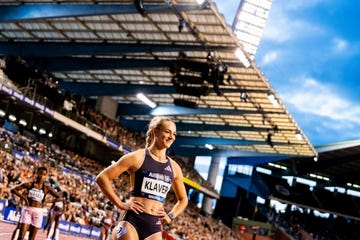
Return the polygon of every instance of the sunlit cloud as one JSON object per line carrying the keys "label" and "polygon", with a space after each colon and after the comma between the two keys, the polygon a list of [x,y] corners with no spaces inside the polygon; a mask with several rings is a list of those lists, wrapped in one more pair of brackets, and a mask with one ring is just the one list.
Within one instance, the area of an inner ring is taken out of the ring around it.
{"label": "sunlit cloud", "polygon": [[[326,33],[326,30],[319,26],[318,26],[313,22],[301,20],[296,18],[291,10],[294,9],[301,9],[312,6],[316,4],[307,4],[307,2],[313,2],[311,1],[287,1],[286,4],[272,4],[272,8],[270,13],[272,16],[268,20],[265,27],[263,34],[263,39],[267,39],[276,42],[281,43],[292,40],[306,37],[307,36],[318,36]],[[317,3],[323,1],[316,1]]]}
{"label": "sunlit cloud", "polygon": [[312,78],[302,76],[295,79],[294,80],[291,88],[283,89],[280,94],[283,101],[294,106],[296,110],[305,113],[327,118],[332,120],[341,121],[358,124],[360,124],[360,108],[358,103],[354,103],[338,94],[338,91],[333,87],[320,82]]}
{"label": "sunlit cloud", "polygon": [[[272,8],[271,13],[269,14],[275,15],[275,17],[269,18],[268,21],[265,26],[262,39],[267,40],[267,39],[273,41],[281,43],[293,38],[293,33],[291,28],[288,23],[289,20],[286,15],[285,16],[283,11],[277,11],[277,8]],[[278,26],[282,26],[281,28]]]}
{"label": "sunlit cloud", "polygon": [[[342,67],[351,59],[355,62],[360,53],[360,43],[344,32],[340,32],[333,26],[328,24],[324,21],[312,21],[312,17],[307,18],[306,15],[316,11],[316,7],[321,4],[327,4],[326,9],[333,9],[330,5],[335,3],[328,0],[303,1],[295,0],[281,3],[273,1],[269,19],[265,27],[262,40],[262,54],[258,56],[258,62],[279,94],[280,98],[313,143],[327,143],[360,138],[360,102],[353,102],[340,86],[334,86],[343,78]],[[324,80],[308,77],[313,75],[324,76]],[[326,77],[325,71],[329,71],[330,76]],[[331,80],[336,79],[333,86]],[[331,70],[327,70],[332,63]]]}
{"label": "sunlit cloud", "polygon": [[332,40],[333,44],[333,52],[338,53],[343,53],[343,52],[348,50],[348,45],[349,45],[347,41],[339,38],[336,38]]}
{"label": "sunlit cloud", "polygon": [[318,144],[323,144],[360,138],[360,133],[358,130],[360,127],[360,110],[359,103],[353,102],[340,93],[336,87],[325,83],[321,83],[317,80],[313,78],[304,76],[300,76],[291,80],[291,84],[284,88],[278,89],[280,97],[285,104],[294,114],[296,121],[301,122],[302,127],[311,141]]}
{"label": "sunlit cloud", "polygon": [[276,51],[271,51],[267,53],[266,53],[261,60],[261,65],[264,66],[270,64],[274,62],[278,59],[279,53]]}

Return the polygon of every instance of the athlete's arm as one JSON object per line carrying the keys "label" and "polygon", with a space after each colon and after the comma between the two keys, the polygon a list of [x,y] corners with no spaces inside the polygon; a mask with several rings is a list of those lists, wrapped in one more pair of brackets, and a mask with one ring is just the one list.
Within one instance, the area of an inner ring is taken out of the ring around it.
{"label": "athlete's arm", "polygon": [[[177,202],[172,209],[168,214],[173,214],[171,215],[175,218],[182,213],[185,209],[188,203],[188,200],[185,186],[183,180],[183,175],[180,167],[175,161],[171,160],[174,173],[174,179],[172,183],[172,187],[176,196],[177,200]],[[168,223],[172,221],[172,219],[168,216],[166,217],[169,219],[166,219]]]}
{"label": "athlete's arm", "polygon": [[46,184],[45,186],[47,190],[46,194],[50,192],[50,194],[55,198],[50,201],[45,201],[48,202],[53,202],[60,201],[62,197],[62,196],[61,192],[57,192],[51,185]]}
{"label": "athlete's arm", "polygon": [[27,196],[23,194],[22,190],[23,190],[30,187],[32,183],[30,182],[26,182],[15,186],[11,189],[11,193],[12,193],[18,196],[25,201],[25,202],[28,207],[29,203]]}
{"label": "athlete's arm", "polygon": [[142,203],[137,201],[125,203],[121,201],[119,197],[116,193],[114,188],[112,184],[112,180],[119,176],[126,171],[133,172],[138,168],[141,161],[144,157],[144,150],[137,150],[137,151],[129,153],[121,157],[116,163],[109,166],[99,173],[95,180],[97,184],[105,196],[118,208],[122,210],[131,210],[137,213],[144,211]]}

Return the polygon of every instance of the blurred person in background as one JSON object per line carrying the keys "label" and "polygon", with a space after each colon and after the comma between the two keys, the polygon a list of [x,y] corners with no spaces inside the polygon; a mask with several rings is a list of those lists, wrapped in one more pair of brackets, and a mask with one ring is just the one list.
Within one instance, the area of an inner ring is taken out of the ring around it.
{"label": "blurred person in background", "polygon": [[61,216],[63,215],[65,208],[65,207],[68,202],[68,196],[67,192],[61,190],[60,195],[61,193],[61,198],[53,202],[53,203],[50,209],[49,214],[47,221],[47,222],[44,228],[47,230],[47,239],[50,240],[58,240],[59,238],[59,232],[58,228]]}
{"label": "blurred person in background", "polygon": [[107,206],[105,212],[105,216],[102,218],[100,223],[101,227],[100,236],[99,240],[105,240],[109,239],[110,235],[111,235],[111,231],[116,223],[116,220],[114,219],[112,210],[111,206]]}
{"label": "blurred person in background", "polygon": [[20,220],[20,231],[17,240],[23,240],[27,231],[29,231],[29,240],[34,240],[37,233],[38,229],[42,227],[42,223],[44,210],[43,206],[44,204],[46,195],[49,193],[56,198],[60,198],[59,194],[48,184],[45,184],[47,177],[48,171],[46,167],[39,167],[35,173],[34,180],[25,182],[15,186],[11,190],[12,193],[18,196],[25,202],[24,206]]}

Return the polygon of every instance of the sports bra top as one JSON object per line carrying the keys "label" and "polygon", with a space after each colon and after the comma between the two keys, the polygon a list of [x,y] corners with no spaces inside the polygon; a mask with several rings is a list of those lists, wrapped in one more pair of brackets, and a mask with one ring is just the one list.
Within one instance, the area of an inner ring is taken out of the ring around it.
{"label": "sports bra top", "polygon": [[45,199],[44,184],[42,188],[43,189],[39,189],[34,187],[34,182],[31,186],[31,187],[28,192],[28,199],[30,199],[37,202],[42,203]]}
{"label": "sports bra top", "polygon": [[145,157],[143,162],[141,166],[135,173],[135,179],[134,188],[131,192],[131,196],[138,197],[142,197],[159,201],[164,202],[167,194],[171,187],[171,184],[174,178],[173,170],[169,159],[167,156],[167,160],[165,163],[159,162],[153,159],[149,153],[149,149],[145,149]]}

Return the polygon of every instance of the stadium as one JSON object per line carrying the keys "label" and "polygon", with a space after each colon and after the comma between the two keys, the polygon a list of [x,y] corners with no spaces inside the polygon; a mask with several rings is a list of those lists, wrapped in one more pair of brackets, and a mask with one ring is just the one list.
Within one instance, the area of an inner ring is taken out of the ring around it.
{"label": "stadium", "polygon": [[[102,219],[111,203],[100,191],[94,180],[102,169],[113,164],[121,157],[145,146],[145,135],[148,122],[155,116],[170,116],[177,125],[176,140],[166,153],[181,166],[189,202],[188,207],[169,225],[163,225],[162,239],[359,239],[360,204],[358,190],[359,149],[357,141],[338,143],[327,146],[313,147],[253,58],[271,6],[271,1],[241,1],[238,12],[239,20],[233,27],[229,26],[214,2],[189,0],[169,1],[86,0],[82,1],[9,1],[1,1],[0,16],[0,121],[1,125],[0,164],[0,239],[11,239],[19,218],[19,198],[11,193],[11,189],[18,184],[28,180],[40,165],[48,168],[48,183],[68,194],[66,209],[61,217],[58,231],[61,239],[100,239]],[[114,181],[118,196],[124,201],[130,198],[129,179],[125,174]],[[207,156],[209,169],[207,180],[194,169],[198,156]],[[214,188],[221,159],[226,161],[220,192]],[[164,206],[168,213],[176,201],[174,192],[170,191]],[[49,215],[51,204],[44,206],[43,228]],[[120,219],[121,211],[112,206],[113,218]],[[46,239],[46,234],[40,229],[36,239]]]}

